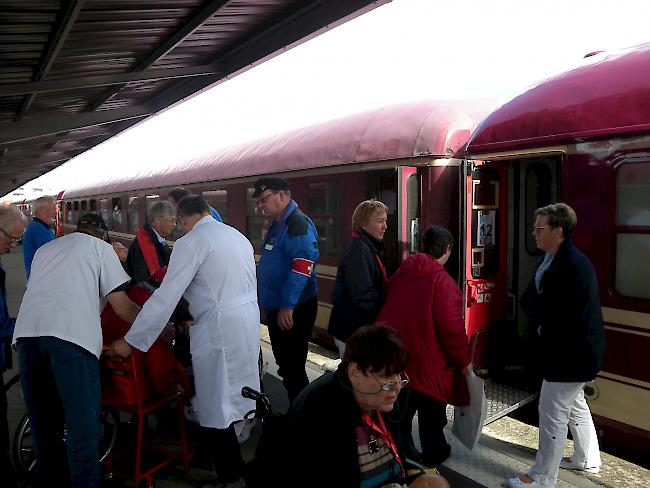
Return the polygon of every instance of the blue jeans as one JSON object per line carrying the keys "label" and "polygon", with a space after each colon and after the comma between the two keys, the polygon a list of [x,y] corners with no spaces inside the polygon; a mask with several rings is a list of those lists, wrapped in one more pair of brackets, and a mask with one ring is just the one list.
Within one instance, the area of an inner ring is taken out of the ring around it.
{"label": "blue jeans", "polygon": [[100,412],[101,392],[98,359],[85,349],[70,342],[53,337],[19,338],[16,347],[18,356],[22,388],[30,421],[36,456],[36,486],[100,487],[102,479],[99,463],[99,450],[101,437]]}

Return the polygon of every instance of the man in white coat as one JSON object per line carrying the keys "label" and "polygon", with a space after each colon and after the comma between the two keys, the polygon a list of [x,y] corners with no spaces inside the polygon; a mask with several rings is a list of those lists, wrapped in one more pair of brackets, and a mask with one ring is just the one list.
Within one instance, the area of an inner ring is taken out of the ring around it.
{"label": "man in white coat", "polygon": [[177,207],[177,219],[186,235],[175,242],[167,273],[161,285],[146,303],[126,336],[113,344],[113,354],[127,358],[133,347],[146,352],[163,329],[182,295],[187,300],[194,322],[190,328],[190,345],[196,390],[196,408],[202,432],[202,445],[207,449],[222,483],[236,482],[242,477],[244,464],[232,423],[243,419],[245,413],[255,408],[254,402],[241,397],[241,388],[247,385],[259,390],[258,358],[260,349],[260,319],[257,301],[256,271],[253,248],[247,238],[235,229],[212,218],[208,203],[200,195],[189,195],[180,200]]}

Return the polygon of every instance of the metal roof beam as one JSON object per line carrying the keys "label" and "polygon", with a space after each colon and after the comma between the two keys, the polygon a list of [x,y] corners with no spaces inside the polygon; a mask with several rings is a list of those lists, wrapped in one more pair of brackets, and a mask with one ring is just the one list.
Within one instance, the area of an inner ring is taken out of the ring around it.
{"label": "metal roof beam", "polygon": [[89,113],[73,114],[64,116],[46,117],[39,119],[30,119],[18,122],[0,122],[0,146],[18,141],[31,139],[84,128],[103,125],[121,121],[144,118],[152,114],[151,110],[142,106],[136,106],[122,109]]}
{"label": "metal roof beam", "polygon": [[[205,22],[217,13],[221,9],[228,4],[232,0],[214,0],[209,3],[195,15],[167,40],[153,51],[135,67],[131,71],[133,72],[142,71],[147,69],[163,57],[181,43],[198,28]],[[96,110],[120,92],[125,85],[122,85],[117,87],[113,87],[88,106],[87,110],[92,111]]]}
{"label": "metal roof beam", "polygon": [[240,72],[248,69],[265,61],[279,51],[289,49],[298,43],[309,40],[319,34],[325,29],[333,27],[353,16],[358,16],[392,0],[315,0],[305,7],[284,18],[281,22],[268,26],[235,49],[216,57],[211,63],[220,73],[198,79],[179,81],[147,103],[157,110],[167,107],[170,99],[174,102]]}
{"label": "metal roof beam", "polygon": [[46,80],[21,83],[15,83],[0,85],[0,96],[12,96],[33,93],[40,93],[53,92],[113,85],[133,82],[152,81],[213,75],[217,73],[214,67],[209,65],[195,67],[177,68],[163,68],[136,72],[105,75],[78,77],[67,79]]}
{"label": "metal roof beam", "polygon": [[[35,81],[39,81],[46,77],[67,38],[70,31],[83,7],[85,0],[71,0],[66,11],[61,20],[44,57],[37,72],[32,79]],[[29,110],[35,97],[35,93],[31,93],[25,97],[21,106],[15,118],[16,121],[21,120],[25,113]]]}

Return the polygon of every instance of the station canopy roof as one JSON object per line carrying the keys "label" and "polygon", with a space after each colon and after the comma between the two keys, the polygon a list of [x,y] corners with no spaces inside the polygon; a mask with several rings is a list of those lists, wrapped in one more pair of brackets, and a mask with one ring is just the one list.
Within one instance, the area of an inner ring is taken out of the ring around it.
{"label": "station canopy roof", "polygon": [[22,0],[14,2],[3,2],[0,11],[0,194],[4,194],[37,177],[161,110],[250,68],[337,25],[389,1],[384,0],[149,0]]}

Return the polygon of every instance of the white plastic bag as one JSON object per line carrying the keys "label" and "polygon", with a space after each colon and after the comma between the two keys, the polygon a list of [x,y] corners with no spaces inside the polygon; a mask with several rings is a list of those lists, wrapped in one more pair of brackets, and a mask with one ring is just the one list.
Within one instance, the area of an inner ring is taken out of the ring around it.
{"label": "white plastic bag", "polygon": [[452,428],[452,434],[470,451],[474,448],[481,434],[486,415],[487,403],[484,388],[484,380],[478,377],[472,372],[466,376],[470,397],[470,405],[463,407],[455,407],[454,414],[454,420]]}

